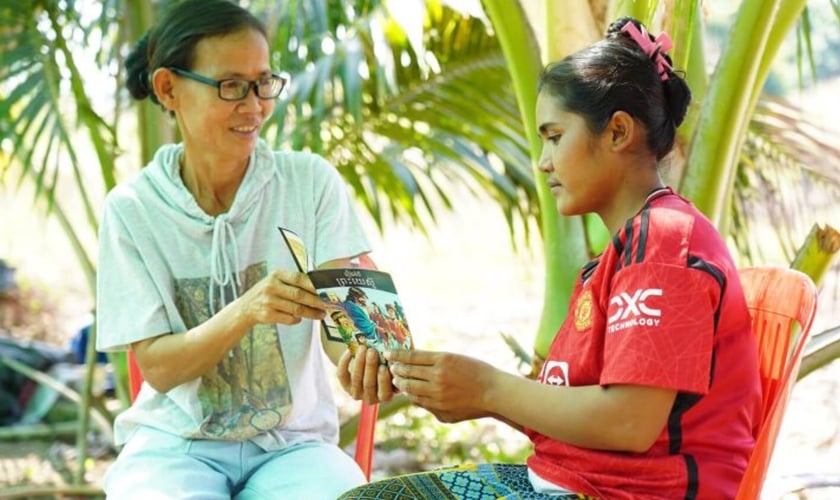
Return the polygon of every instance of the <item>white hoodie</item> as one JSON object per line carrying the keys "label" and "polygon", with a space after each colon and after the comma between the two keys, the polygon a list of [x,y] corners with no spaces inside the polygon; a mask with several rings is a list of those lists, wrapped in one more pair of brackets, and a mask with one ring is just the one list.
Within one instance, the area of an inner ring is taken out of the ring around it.
{"label": "white hoodie", "polygon": [[[100,231],[97,295],[97,350],[104,351],[125,350],[133,342],[170,332],[181,333],[203,322],[276,268],[297,269],[277,227],[288,228],[301,237],[314,265],[367,252],[370,247],[352,207],[344,182],[335,169],[319,156],[300,152],[274,152],[260,140],[229,212],[213,217],[206,214],[183,184],[179,171],[180,144],[163,146],[146,168],[111,191],[106,200]],[[335,405],[325,372],[320,339],[312,321],[305,320],[295,326],[257,325],[217,367],[216,372],[179,386],[162,395],[145,383],[133,407],[118,416],[115,426],[116,444],[124,444],[138,425],[150,426],[190,439],[251,440],[267,451],[304,441],[336,442],[338,425]]]}

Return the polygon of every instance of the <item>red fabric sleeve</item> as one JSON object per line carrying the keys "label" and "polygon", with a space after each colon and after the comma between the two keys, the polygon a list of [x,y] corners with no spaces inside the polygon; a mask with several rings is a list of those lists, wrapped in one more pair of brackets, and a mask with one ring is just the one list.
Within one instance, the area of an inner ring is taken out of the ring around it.
{"label": "red fabric sleeve", "polygon": [[620,270],[615,276],[607,310],[607,325],[605,338],[604,365],[600,381],[601,385],[618,384],[634,384],[660,387],[701,394],[705,394],[709,387],[715,316],[721,294],[720,286],[708,273],[688,268],[658,263],[643,263]]}

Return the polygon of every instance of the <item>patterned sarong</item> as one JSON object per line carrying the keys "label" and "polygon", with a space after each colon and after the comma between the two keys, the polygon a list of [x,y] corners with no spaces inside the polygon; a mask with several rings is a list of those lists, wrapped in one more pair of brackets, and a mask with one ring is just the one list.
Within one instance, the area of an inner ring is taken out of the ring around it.
{"label": "patterned sarong", "polygon": [[575,493],[551,495],[534,491],[528,478],[527,467],[523,465],[505,464],[467,464],[433,471],[397,476],[361,486],[343,494],[339,500],[555,500],[562,499],[595,500],[594,498]]}

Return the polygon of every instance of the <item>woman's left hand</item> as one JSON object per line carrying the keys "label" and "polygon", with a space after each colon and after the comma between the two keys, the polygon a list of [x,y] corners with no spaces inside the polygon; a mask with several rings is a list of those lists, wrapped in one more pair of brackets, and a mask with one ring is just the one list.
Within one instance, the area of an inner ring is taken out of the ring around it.
{"label": "woman's left hand", "polygon": [[337,367],[338,378],[344,390],[355,399],[362,400],[369,405],[389,401],[394,396],[394,388],[391,381],[391,375],[386,366],[380,363],[379,353],[374,349],[361,345],[357,349],[355,357],[348,349],[340,358]]}
{"label": "woman's left hand", "polygon": [[386,352],[386,357],[389,361],[394,384],[398,390],[406,395],[410,401],[430,411],[442,422],[456,422],[464,420],[493,416],[486,403],[494,374],[497,370],[488,364],[470,357],[452,353],[414,350],[404,351],[394,351]]}

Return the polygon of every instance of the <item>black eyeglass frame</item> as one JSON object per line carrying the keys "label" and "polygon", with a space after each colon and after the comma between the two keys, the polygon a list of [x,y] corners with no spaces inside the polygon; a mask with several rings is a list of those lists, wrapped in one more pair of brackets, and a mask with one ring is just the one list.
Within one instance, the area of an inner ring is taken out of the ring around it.
{"label": "black eyeglass frame", "polygon": [[[219,80],[213,79],[190,71],[175,67],[165,67],[169,70],[176,74],[213,87],[217,88],[218,96],[221,100],[232,102],[244,100],[252,89],[259,99],[266,100],[276,99],[282,93],[289,81],[289,77],[278,74],[270,73],[270,79],[275,79],[280,82],[276,95],[265,97],[260,94],[260,80],[248,80],[240,78],[231,78]],[[248,84],[247,91],[246,89],[239,98],[230,98],[222,96],[222,85],[230,81],[244,82]]]}

